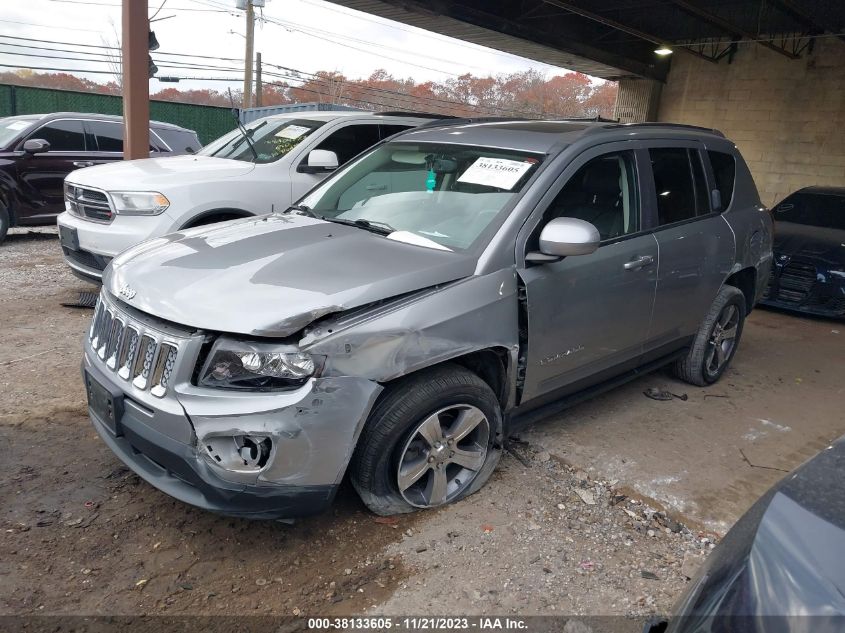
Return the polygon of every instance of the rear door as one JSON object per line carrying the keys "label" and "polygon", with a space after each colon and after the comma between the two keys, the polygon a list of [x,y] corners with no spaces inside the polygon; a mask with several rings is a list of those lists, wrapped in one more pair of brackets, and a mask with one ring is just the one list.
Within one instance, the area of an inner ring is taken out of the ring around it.
{"label": "rear door", "polygon": [[18,211],[18,218],[21,223],[39,223],[63,211],[64,207],[63,181],[66,175],[90,159],[83,122],[78,119],[57,119],[44,124],[29,134],[25,140],[34,139],[41,139],[50,143],[50,151],[37,154],[25,154],[19,162],[21,201]]}
{"label": "rear door", "polygon": [[643,195],[638,176],[643,153],[636,151],[636,143],[612,143],[590,149],[569,165],[538,206],[539,221],[534,219],[535,226],[524,229],[531,232],[521,251],[537,250],[536,242],[543,225],[555,217],[574,217],[592,222],[599,230],[603,242],[593,254],[567,257],[555,262],[527,266],[522,253],[518,253],[517,261],[524,261],[518,273],[524,282],[527,304],[527,357],[523,401],[547,394],[561,396],[630,369],[637,364],[649,329],[657,279],[658,251],[656,239],[643,226],[641,202]]}
{"label": "rear door", "polygon": [[672,351],[689,340],[695,333],[730,270],[735,257],[734,234],[718,210],[711,207],[714,198],[711,192],[718,187],[712,180],[703,146],[695,142],[668,141],[649,144],[645,178],[648,189],[645,200],[654,234],[659,246],[660,255],[654,313],[646,347],[647,360]]}
{"label": "rear door", "polygon": [[[123,159],[124,141],[124,124],[119,121],[95,120],[86,120],[85,124],[88,135],[88,145],[91,150],[88,162],[92,164],[101,164]],[[151,157],[162,155],[166,145],[151,132],[149,148]]]}

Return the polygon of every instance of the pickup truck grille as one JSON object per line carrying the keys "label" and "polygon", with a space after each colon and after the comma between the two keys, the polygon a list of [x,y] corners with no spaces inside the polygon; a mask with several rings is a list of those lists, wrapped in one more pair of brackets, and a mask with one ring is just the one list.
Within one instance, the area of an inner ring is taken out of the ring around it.
{"label": "pickup truck grille", "polygon": [[101,295],[97,304],[88,336],[89,343],[93,351],[107,370],[115,373],[122,380],[130,383],[139,390],[146,391],[159,398],[164,397],[170,385],[179,351],[179,340],[165,340],[160,333],[147,327],[105,303]]}
{"label": "pickup truck grille", "polygon": [[65,183],[65,197],[67,209],[70,213],[79,217],[102,223],[110,223],[114,216],[108,196],[102,191]]}

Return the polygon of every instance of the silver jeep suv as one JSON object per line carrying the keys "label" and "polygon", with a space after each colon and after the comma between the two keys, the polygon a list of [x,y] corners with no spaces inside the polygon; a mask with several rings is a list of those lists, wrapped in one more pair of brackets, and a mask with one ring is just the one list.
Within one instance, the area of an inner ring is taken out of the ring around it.
{"label": "silver jeep suv", "polygon": [[453,503],[482,487],[498,463],[509,422],[520,416],[545,414],[648,369],[670,364],[679,377],[701,387],[719,380],[736,351],[745,317],[763,293],[771,262],[772,225],[738,149],[717,131],[677,125],[546,121],[463,121],[433,123],[396,136],[354,159],[285,212],[184,231],[148,241],[117,256],[105,271],[103,292],[85,345],[83,369],[93,424],[108,446],[147,482],[186,502],[225,514],[266,518],[300,516],[327,508],[346,472],[367,506],[381,515]]}

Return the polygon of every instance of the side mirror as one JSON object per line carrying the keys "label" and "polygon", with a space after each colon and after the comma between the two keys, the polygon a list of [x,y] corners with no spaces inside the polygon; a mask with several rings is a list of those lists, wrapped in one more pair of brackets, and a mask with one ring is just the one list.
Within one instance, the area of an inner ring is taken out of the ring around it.
{"label": "side mirror", "polygon": [[34,154],[48,152],[50,149],[50,143],[42,139],[29,139],[24,142],[23,147],[24,152],[30,154]]}
{"label": "side mirror", "polygon": [[304,173],[320,173],[333,171],[338,168],[339,164],[337,155],[334,151],[314,149],[307,156],[305,163],[299,165],[297,171]]}
{"label": "side mirror", "polygon": [[578,255],[584,255],[592,253],[598,248],[601,238],[598,230],[593,224],[576,218],[560,217],[553,219],[544,226],[539,237],[540,253],[527,253],[526,261],[538,263],[556,261],[562,257]]}

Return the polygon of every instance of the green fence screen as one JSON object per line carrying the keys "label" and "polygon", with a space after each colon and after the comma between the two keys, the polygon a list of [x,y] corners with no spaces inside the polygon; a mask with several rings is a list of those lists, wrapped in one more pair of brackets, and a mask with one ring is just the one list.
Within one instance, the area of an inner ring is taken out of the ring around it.
{"label": "green fence screen", "polygon": [[[116,96],[91,93],[0,84],[0,116],[62,112],[77,112],[122,115],[122,99]],[[150,115],[152,119],[177,125],[196,131],[202,143],[205,144],[231,130],[235,127],[230,108],[153,100],[150,103]]]}

